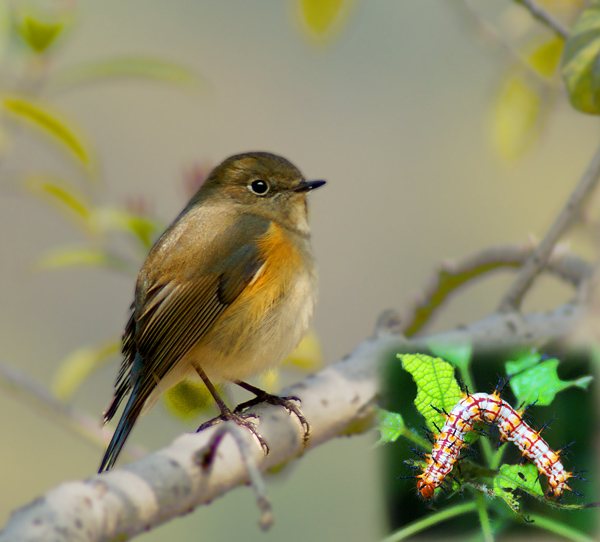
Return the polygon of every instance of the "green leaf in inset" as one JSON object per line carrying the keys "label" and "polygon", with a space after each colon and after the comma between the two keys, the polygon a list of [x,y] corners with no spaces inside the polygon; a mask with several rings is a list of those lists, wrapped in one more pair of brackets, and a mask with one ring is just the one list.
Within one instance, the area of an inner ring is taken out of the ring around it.
{"label": "green leaf in inset", "polygon": [[585,113],[600,114],[600,0],[593,0],[582,13],[573,27],[570,38],[566,42],[562,60],[562,74],[572,106],[576,109]]}
{"label": "green leaf in inset", "polygon": [[535,401],[538,406],[546,406],[551,404],[558,392],[571,387],[586,389],[592,380],[593,376],[586,376],[570,381],[563,381],[558,377],[557,370],[560,361],[556,359],[548,359],[541,361],[541,354],[528,354],[523,358],[513,362],[506,362],[507,375],[511,377],[510,385],[519,403],[531,403]]}
{"label": "green leaf in inset", "polygon": [[11,114],[12,118],[21,122],[25,125],[36,129],[49,137],[53,142],[58,143],[69,151],[69,155],[75,157],[80,164],[84,165],[89,173],[95,173],[95,161],[90,148],[84,141],[82,136],[78,134],[75,128],[57,112],[52,109],[49,105],[37,100],[30,99],[20,95],[3,95],[0,100],[5,111]]}
{"label": "green leaf in inset", "polygon": [[398,358],[401,360],[403,368],[411,374],[417,386],[417,395],[414,402],[417,409],[426,420],[428,427],[435,432],[435,425],[442,426],[446,419],[434,409],[432,405],[439,409],[451,410],[464,395],[454,377],[454,366],[440,358],[435,358],[422,354],[398,354]]}
{"label": "green leaf in inset", "polygon": [[118,340],[107,342],[97,346],[85,347],[76,350],[61,362],[52,380],[51,389],[57,397],[63,400],[69,399],[73,394],[89,376],[95,370],[117,357],[120,352],[121,342]]}
{"label": "green leaf in inset", "polygon": [[394,442],[401,436],[403,435],[406,430],[405,422],[400,414],[377,408],[377,428],[380,432],[381,436],[375,445],[379,446],[383,444]]}
{"label": "green leaf in inset", "polygon": [[62,180],[36,175],[26,179],[24,184],[27,190],[32,194],[40,196],[53,205],[66,215],[76,220],[76,222],[92,231],[93,226],[90,220],[91,214],[91,203],[87,199],[77,188]]}
{"label": "green leaf in inset", "polygon": [[121,271],[131,272],[132,268],[131,264],[122,258],[102,249],[76,246],[78,247],[63,247],[54,249],[49,251],[36,260],[35,265],[36,268],[45,270],[72,267],[105,267]]}
{"label": "green leaf in inset", "polygon": [[[499,474],[494,477],[493,486],[495,494],[505,500],[514,511],[513,505],[516,500],[511,492],[517,489],[526,490],[531,493],[538,496],[543,496],[543,491],[539,479],[537,468],[533,464],[529,463],[524,465],[502,465],[499,470]],[[518,511],[518,502],[516,507]]]}
{"label": "green leaf in inset", "polygon": [[203,383],[196,380],[186,379],[167,391],[164,396],[164,403],[170,413],[179,419],[186,421],[195,418],[200,413],[213,405],[214,401],[209,391]]}
{"label": "green leaf in inset", "polygon": [[427,346],[432,353],[448,361],[453,365],[466,373],[468,370],[472,352],[472,346],[470,342],[460,343],[454,343],[450,344],[443,342],[437,342],[430,340],[427,341]]}
{"label": "green leaf in inset", "polygon": [[25,14],[20,19],[15,26],[18,33],[31,50],[38,54],[44,53],[56,40],[62,33],[70,21],[70,18],[66,17],[65,18],[45,21],[38,17],[34,18],[31,14]]}
{"label": "green leaf in inset", "polygon": [[145,252],[149,250],[159,235],[164,229],[164,225],[154,218],[147,215],[142,215],[114,207],[94,208],[93,216],[93,220],[99,229],[105,231],[121,231],[130,234],[141,243]]}
{"label": "green leaf in inset", "polygon": [[96,82],[103,79],[124,78],[142,78],[165,82],[185,87],[194,90],[205,89],[208,85],[205,79],[188,68],[169,62],[151,58],[137,57],[124,57],[92,62],[64,69],[50,78],[49,87],[51,91],[59,91],[79,85]]}

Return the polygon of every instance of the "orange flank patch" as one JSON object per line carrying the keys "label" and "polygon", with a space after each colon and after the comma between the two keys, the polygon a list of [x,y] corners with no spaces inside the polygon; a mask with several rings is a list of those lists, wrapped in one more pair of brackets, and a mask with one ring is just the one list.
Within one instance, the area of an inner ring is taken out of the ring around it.
{"label": "orange flank patch", "polygon": [[270,227],[257,243],[261,255],[265,262],[259,270],[252,281],[240,296],[240,301],[245,301],[251,304],[252,310],[256,312],[257,316],[263,314],[267,308],[275,304],[289,289],[295,276],[302,267],[302,257],[291,241],[285,231],[275,223],[271,223]]}

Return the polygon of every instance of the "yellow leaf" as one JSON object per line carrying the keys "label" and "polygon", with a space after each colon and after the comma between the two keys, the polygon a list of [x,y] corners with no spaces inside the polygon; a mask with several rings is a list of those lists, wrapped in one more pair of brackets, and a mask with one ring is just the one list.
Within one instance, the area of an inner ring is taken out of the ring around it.
{"label": "yellow leaf", "polygon": [[[186,379],[167,391],[164,396],[164,403],[169,412],[179,419],[186,421],[195,418],[202,412],[214,405],[214,399],[204,384],[198,380]],[[221,392],[221,388],[217,387],[218,391]]]}
{"label": "yellow leaf", "polygon": [[19,95],[2,95],[1,100],[2,107],[15,119],[27,126],[32,127],[49,137],[53,142],[58,143],[67,149],[71,155],[87,169],[89,173],[95,173],[95,162],[90,148],[84,141],[82,136],[78,134],[75,128],[57,112],[52,109],[48,104]]}
{"label": "yellow leaf", "polygon": [[35,267],[43,270],[56,269],[70,267],[106,267],[121,271],[132,272],[132,266],[125,260],[116,255],[101,249],[75,246],[77,247],[63,247],[51,250],[36,260]]}
{"label": "yellow leaf", "polygon": [[259,388],[260,388],[269,393],[272,393],[273,390],[279,389],[279,371],[276,369],[272,369],[261,373],[260,377],[260,381]]}
{"label": "yellow leaf", "polygon": [[285,364],[289,364],[304,370],[315,370],[320,368],[323,363],[323,356],[318,336],[314,330],[310,330],[305,337],[296,350],[285,362]]}
{"label": "yellow leaf", "polygon": [[202,90],[208,86],[206,80],[188,68],[169,62],[151,58],[137,57],[123,57],[90,62],[66,68],[52,76],[49,82],[52,91],[63,90],[75,86],[99,81],[107,79],[122,78],[142,78],[165,82],[188,88],[194,91]]}
{"label": "yellow leaf", "polygon": [[43,21],[38,17],[34,17],[26,12],[15,26],[19,34],[31,49],[38,54],[44,53],[57,39],[70,21],[70,18]]}
{"label": "yellow leaf", "polygon": [[[522,66],[516,65],[506,78],[494,103],[492,114],[492,134],[495,145],[500,155],[507,161],[511,161],[521,156],[537,138],[548,113],[554,94],[554,85],[549,79],[547,84],[537,79],[535,75],[526,71]],[[526,57],[529,66],[544,78],[549,78],[556,74],[564,42],[560,39],[554,38],[534,48]]]}
{"label": "yellow leaf", "polygon": [[347,21],[350,13],[354,4],[354,0],[297,0],[299,18],[302,26],[310,38],[315,41],[322,42],[331,39],[344,25]]}
{"label": "yellow leaf", "polygon": [[145,251],[149,250],[158,236],[164,229],[164,224],[150,216],[133,213],[127,210],[114,207],[104,207],[95,209],[93,215],[93,219],[99,229],[106,231],[121,231],[133,235],[142,245]]}
{"label": "yellow leaf", "polygon": [[40,196],[51,203],[68,216],[75,219],[80,224],[85,226],[88,230],[92,230],[93,226],[90,220],[91,212],[91,204],[81,192],[71,185],[61,180],[37,175],[29,177],[25,181],[25,187],[31,193]]}
{"label": "yellow leaf", "polygon": [[120,341],[110,341],[97,346],[85,347],[76,350],[61,362],[52,380],[51,388],[54,394],[59,398],[63,400],[69,399],[73,394],[89,376],[95,370],[112,360],[119,355],[121,345]]}

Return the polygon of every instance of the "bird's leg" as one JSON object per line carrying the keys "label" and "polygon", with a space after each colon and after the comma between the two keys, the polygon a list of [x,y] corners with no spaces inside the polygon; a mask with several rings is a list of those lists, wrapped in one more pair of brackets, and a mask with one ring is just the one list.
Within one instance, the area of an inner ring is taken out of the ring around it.
{"label": "bird's leg", "polygon": [[233,412],[225,403],[212,383],[202,368],[196,365],[195,369],[207,387],[221,411],[220,415],[200,425],[196,432],[199,432],[222,421],[231,421],[248,429],[258,440],[266,456],[269,451],[268,445],[257,431],[256,425],[246,418],[257,416],[251,415],[241,416],[237,411]]}
{"label": "bird's leg", "polygon": [[240,380],[235,380],[234,383],[256,395],[256,397],[237,406],[233,413],[240,413],[251,407],[261,403],[266,403],[278,406],[283,406],[290,413],[295,415],[298,419],[304,430],[303,444],[306,445],[310,436],[310,425],[300,409],[293,401],[301,402],[299,398],[295,396],[289,396],[283,397],[270,394],[259,388]]}

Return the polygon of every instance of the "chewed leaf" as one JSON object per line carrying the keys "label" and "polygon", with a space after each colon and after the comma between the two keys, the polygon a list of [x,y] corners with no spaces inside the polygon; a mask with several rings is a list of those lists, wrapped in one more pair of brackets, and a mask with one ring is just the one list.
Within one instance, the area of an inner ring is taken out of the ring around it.
{"label": "chewed leaf", "polygon": [[417,386],[417,395],[414,402],[417,409],[426,420],[428,426],[432,431],[436,431],[435,424],[441,427],[446,419],[433,408],[451,410],[464,395],[454,377],[454,369],[452,365],[440,358],[435,358],[422,354],[398,354],[398,358],[401,360],[403,368],[411,374]]}
{"label": "chewed leaf", "polygon": [[445,359],[463,371],[467,371],[472,353],[472,346],[469,342],[448,344],[449,343],[436,343],[431,340],[427,341],[427,346],[430,350],[434,354]]}
{"label": "chewed leaf", "polygon": [[[525,490],[534,495],[542,497],[543,493],[539,479],[538,472],[536,468],[533,464],[529,463],[525,465],[503,465],[500,467],[499,474],[494,477],[493,485],[495,494],[503,499],[514,509],[513,505],[516,500],[514,496],[511,492],[517,489]],[[517,502],[516,504],[517,512],[519,508]]]}
{"label": "chewed leaf", "polygon": [[582,13],[572,29],[571,36],[566,42],[562,62],[562,73],[572,106],[576,109],[585,113],[600,114],[600,76],[598,72],[598,65],[600,61],[600,1],[593,0]]}
{"label": "chewed leaf", "polygon": [[335,34],[344,24],[347,20],[355,0],[298,0],[298,11],[300,20],[309,37],[313,40],[322,42],[332,38]]}
{"label": "chewed leaf", "polygon": [[377,409],[377,428],[380,432],[380,438],[375,445],[378,446],[387,443],[395,442],[399,437],[403,435],[406,430],[405,422],[400,414],[384,410],[385,409]]}
{"label": "chewed leaf", "polygon": [[76,158],[90,173],[94,173],[95,161],[90,148],[84,141],[82,136],[78,134],[76,129],[60,114],[52,109],[48,104],[19,95],[3,95],[0,99],[4,110],[11,114],[12,118],[21,122],[26,126],[33,128],[49,137],[52,141],[59,144],[68,150],[70,155]]}
{"label": "chewed leaf", "polygon": [[78,223],[83,225],[88,229],[93,229],[90,220],[92,205],[82,193],[75,187],[64,181],[47,177],[39,176],[32,176],[25,180],[25,186],[30,193],[40,196],[55,206],[62,212],[68,216],[75,219]]}
{"label": "chewed leaf", "polygon": [[529,354],[523,359],[513,362],[506,362],[507,375],[511,376],[510,385],[518,401],[522,403],[531,403],[536,400],[538,406],[546,406],[551,404],[558,392],[571,387],[586,389],[592,380],[593,376],[586,376],[570,381],[564,381],[559,378],[557,371],[559,359],[548,359],[541,361],[540,354]]}
{"label": "chewed leaf", "polygon": [[203,78],[189,69],[173,63],[152,58],[138,57],[123,57],[85,63],[81,65],[65,69],[53,76],[50,82],[51,90],[57,91],[83,84],[92,83],[105,79],[124,78],[142,78],[156,80],[178,85],[193,89],[202,89],[208,85]]}
{"label": "chewed leaf", "polygon": [[75,351],[62,361],[57,371],[54,376],[51,387],[55,395],[62,400],[68,400],[73,394],[89,376],[93,371],[112,360],[119,355],[120,349],[120,340],[105,343],[98,346],[86,347],[81,348]]}
{"label": "chewed leaf", "polygon": [[164,403],[167,408],[175,417],[184,421],[190,420],[197,417],[199,413],[205,410],[214,404],[212,397],[209,391],[201,381],[186,379],[167,391],[164,396]]}
{"label": "chewed leaf", "polygon": [[51,250],[36,260],[35,267],[46,270],[70,267],[105,267],[128,272],[132,270],[131,264],[122,258],[105,250],[100,249],[76,246],[78,247],[64,247]]}

